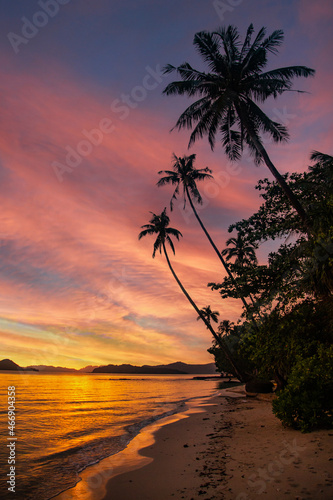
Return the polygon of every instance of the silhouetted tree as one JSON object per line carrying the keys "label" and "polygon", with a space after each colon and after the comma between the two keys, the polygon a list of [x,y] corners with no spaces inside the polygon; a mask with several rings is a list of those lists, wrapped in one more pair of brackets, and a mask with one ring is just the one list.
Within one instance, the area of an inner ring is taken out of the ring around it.
{"label": "silhouetted tree", "polygon": [[[204,316],[209,323],[210,325],[212,320],[213,321],[216,323],[218,323],[218,319],[219,313],[218,311],[212,311],[210,305],[207,306],[201,309],[202,316]],[[197,319],[198,320],[202,319],[201,316],[198,316]]]}
{"label": "silhouetted tree", "polygon": [[179,237],[183,235],[176,229],[169,227],[170,220],[166,213],[166,207],[161,214],[157,215],[152,212],[151,211],[152,217],[148,224],[142,226],[142,230],[139,235],[139,239],[147,235],[157,235],[154,245],[153,258],[158,250],[162,253],[162,248],[170,270],[177,283],[186,297],[220,346],[222,350],[234,369],[235,374],[239,380],[244,381],[246,380],[246,376],[241,372],[234,361],[228,348],[218,336],[188,293],[177,276],[171,264],[166,248],[166,243],[168,243],[175,254],[175,251],[171,236],[176,237],[179,241]]}
{"label": "silhouetted tree", "polygon": [[[188,200],[196,218],[227,273],[237,290],[237,284],[229,268],[215,244],[198,214],[193,202],[193,198],[197,203],[202,204],[202,198],[195,181],[209,179],[213,178],[211,170],[207,167],[203,169],[198,169],[194,168],[194,162],[196,158],[195,153],[189,156],[177,157],[174,153],[173,157],[174,159],[173,170],[166,170],[157,172],[160,174],[167,174],[159,180],[157,184],[158,187],[168,184],[176,186],[170,202],[170,208],[173,209],[173,201],[177,199],[181,186],[183,191],[184,208],[186,204],[186,200]],[[248,310],[248,304],[240,292],[239,296],[246,310]]]}
{"label": "silhouetted tree", "polygon": [[207,134],[211,148],[214,148],[217,133],[221,135],[221,141],[226,153],[231,160],[240,160],[245,142],[257,165],[264,161],[301,219],[309,234],[309,221],[305,210],[282,176],[269,158],[261,137],[263,133],[268,134],[274,142],[286,141],[289,137],[287,129],[284,125],[270,119],[257,103],[262,103],[270,97],[276,98],[281,94],[292,89],[292,79],[296,77],[308,77],[314,75],[314,70],[304,66],[291,66],[265,71],[269,54],[276,54],[283,40],[283,30],[276,30],[266,38],[266,28],[261,28],[251,44],[254,28],[252,23],[247,30],[244,43],[240,43],[238,30],[232,25],[214,32],[201,31],[194,36],[194,46],[210,68],[208,73],[194,69],[187,62],[177,67],[168,64],[165,68],[165,73],[176,72],[182,80],[170,83],[163,92],[168,95],[177,94],[191,97],[198,96],[198,100],[191,104],[180,116],[175,127],[193,129],[190,137],[189,146]]}
{"label": "silhouetted tree", "polygon": [[238,232],[237,237],[232,237],[227,240],[226,244],[228,248],[226,248],[220,253],[225,256],[227,261],[228,261],[235,257],[234,264],[241,268],[248,264],[257,264],[257,259],[255,251],[256,248],[253,244],[246,241],[243,234],[240,232]]}

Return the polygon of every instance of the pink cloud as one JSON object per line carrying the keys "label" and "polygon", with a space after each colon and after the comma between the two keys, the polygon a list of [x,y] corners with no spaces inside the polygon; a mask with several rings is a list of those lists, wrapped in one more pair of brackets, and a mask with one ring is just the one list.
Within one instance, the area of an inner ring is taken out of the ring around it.
{"label": "pink cloud", "polygon": [[[16,324],[11,328],[17,345],[32,346],[25,359],[39,358],[45,347],[50,346],[50,364],[66,362],[76,366],[90,363],[143,361],[152,363],[175,361],[183,351],[187,362],[207,362],[211,359],[205,350],[211,345],[210,335],[196,319],[196,314],[182,295],[168,269],[163,256],[151,258],[153,238],[138,241],[140,226],[148,221],[150,210],[157,212],[169,205],[172,189],[156,189],[157,171],[170,168],[172,152],[180,155],[187,154],[188,134],[168,133],[172,125],[157,111],[152,112],[138,105],[123,121],[111,111],[110,104],[120,96],[102,93],[97,97],[82,90],[79,83],[57,65],[51,75],[41,75],[37,68],[29,68],[29,72],[12,67],[3,59],[0,87],[2,93],[0,135],[2,178],[0,185],[2,201],[3,276],[0,289],[5,299],[3,316]],[[205,201],[200,214],[222,250],[228,236],[227,228],[230,223],[251,214],[260,203],[257,192],[253,189],[257,179],[269,175],[265,167],[257,168],[245,160],[232,171],[222,151],[211,152],[203,140],[190,153],[197,152],[197,167],[210,166],[217,180],[199,186]],[[172,215],[172,224],[184,233],[184,238],[176,247],[176,256],[171,258],[176,270],[200,307],[211,304],[212,308],[220,310],[222,319],[236,319],[241,309],[238,301],[221,301],[217,292],[213,293],[206,286],[207,282],[221,279],[224,273],[193,216],[176,208]],[[105,119],[111,120],[115,128],[104,135],[100,144],[91,146],[91,152],[59,182],[52,166],[53,162],[65,163],[69,148],[77,149],[79,144],[87,139],[83,132],[98,128]],[[299,147],[305,146],[300,137],[300,146],[289,146],[288,153],[278,152],[277,159],[282,161],[282,171],[299,162]],[[35,343],[28,327],[23,335],[19,323],[34,325],[45,335]],[[316,101],[311,112],[319,114],[324,101]],[[61,350],[54,341],[55,332],[64,340]]]}

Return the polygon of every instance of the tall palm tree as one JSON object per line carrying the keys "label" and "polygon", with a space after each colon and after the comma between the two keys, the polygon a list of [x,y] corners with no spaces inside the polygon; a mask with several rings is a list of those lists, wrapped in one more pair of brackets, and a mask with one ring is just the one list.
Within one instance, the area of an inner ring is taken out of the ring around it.
{"label": "tall palm tree", "polygon": [[255,251],[256,247],[252,244],[245,241],[244,237],[241,231],[239,231],[236,237],[232,237],[227,240],[226,245],[229,247],[222,250],[221,254],[226,256],[226,261],[228,261],[235,257],[234,263],[242,268],[247,264],[257,264],[257,259]]}
{"label": "tall palm tree", "polygon": [[[201,312],[202,314],[206,319],[209,323],[210,325],[212,320],[213,321],[216,323],[218,323],[218,319],[219,313],[218,311],[212,311],[210,305],[207,306],[201,309]],[[197,318],[197,320],[200,320],[201,318],[200,314]]]}
{"label": "tall palm tree", "polygon": [[259,164],[264,161],[301,219],[308,232],[310,232],[310,226],[306,212],[297,198],[270,159],[264,146],[261,136],[265,132],[276,142],[287,141],[289,136],[287,129],[284,125],[270,119],[257,103],[263,102],[270,97],[274,98],[286,91],[290,91],[292,87],[292,79],[296,77],[308,77],[314,75],[314,70],[304,66],[291,66],[265,71],[269,53],[276,54],[283,40],[283,30],[277,30],[265,38],[266,28],[261,28],[252,44],[251,41],[254,30],[252,23],[247,30],[244,43],[240,43],[238,30],[234,27],[222,28],[215,32],[201,31],[194,36],[194,46],[210,68],[208,73],[196,70],[187,62],[177,67],[168,64],[164,69],[165,73],[176,72],[182,80],[170,83],[163,91],[168,95],[176,94],[200,97],[180,115],[175,127],[179,129],[186,128],[193,129],[190,138],[189,147],[199,138],[207,135],[211,148],[214,148],[217,133],[221,135],[222,144],[230,160],[240,160],[245,142],[254,158],[255,163]]}
{"label": "tall palm tree", "polygon": [[[203,169],[195,169],[194,164],[196,157],[195,153],[189,156],[179,157],[173,154],[174,163],[173,164],[173,170],[166,170],[157,172],[160,174],[167,174],[156,183],[158,187],[168,184],[174,185],[176,186],[170,202],[170,208],[173,209],[173,201],[176,200],[182,185],[184,204],[184,208],[187,199],[201,227],[231,280],[238,291],[238,286],[229,268],[215,244],[198,214],[193,202],[193,198],[197,203],[202,204],[202,198],[195,181],[209,179],[213,178],[211,170],[207,167]],[[239,292],[239,296],[245,308],[248,312],[248,305],[244,297]]]}
{"label": "tall palm tree", "polygon": [[166,243],[168,243],[175,254],[175,251],[171,236],[176,237],[179,241],[179,237],[183,235],[176,229],[169,227],[168,228],[170,220],[166,213],[166,207],[161,214],[157,215],[152,212],[151,211],[152,217],[148,224],[142,226],[142,230],[139,235],[139,240],[146,235],[157,235],[154,245],[153,258],[154,258],[158,249],[162,254],[162,248],[170,270],[177,283],[186,297],[220,346],[227,358],[235,370],[235,374],[239,379],[241,381],[246,381],[246,377],[238,368],[228,348],[222,340],[218,336],[210,324],[206,319],[203,313],[199,309],[182,284],[175,272],[171,264],[166,248]]}

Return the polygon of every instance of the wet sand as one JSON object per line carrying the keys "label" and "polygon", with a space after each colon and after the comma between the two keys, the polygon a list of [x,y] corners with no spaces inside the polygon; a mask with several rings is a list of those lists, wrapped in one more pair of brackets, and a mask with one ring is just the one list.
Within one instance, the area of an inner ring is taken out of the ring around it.
{"label": "wet sand", "polygon": [[281,422],[272,414],[270,396],[260,399],[247,397],[240,390],[223,390],[219,395],[180,415],[174,416],[146,428],[130,443],[126,450],[87,469],[82,475],[83,479],[75,488],[64,493],[58,500],[82,499],[87,500],[198,500],[250,500],[254,499],[273,500],[285,499],[300,500],[331,500],[333,496],[333,430],[322,430],[307,434],[283,428]]}

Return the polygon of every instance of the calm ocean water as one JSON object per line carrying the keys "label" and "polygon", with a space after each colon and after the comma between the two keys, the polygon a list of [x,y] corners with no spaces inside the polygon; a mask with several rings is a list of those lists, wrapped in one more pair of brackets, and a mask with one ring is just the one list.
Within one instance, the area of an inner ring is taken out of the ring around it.
{"label": "calm ocean water", "polygon": [[[129,441],[146,425],[164,416],[182,410],[186,400],[207,396],[215,392],[217,385],[216,381],[192,380],[193,375],[153,375],[67,374],[46,374],[36,373],[16,374],[12,372],[0,372],[0,471],[0,499],[48,500],[60,492],[75,485],[79,480],[79,472],[88,466],[125,448]],[[16,484],[16,495],[8,491],[7,476],[9,472],[8,423],[8,413],[7,390],[8,386],[15,386],[16,398],[15,462]]]}

